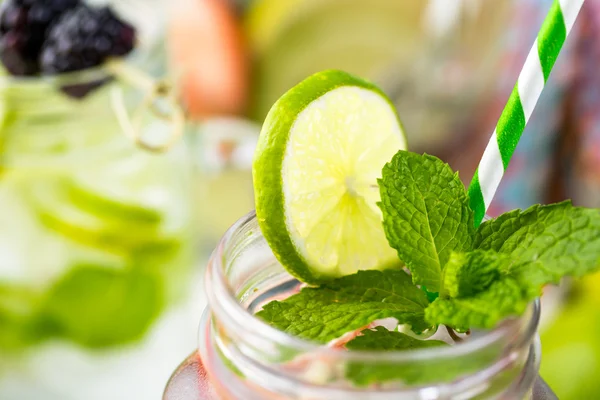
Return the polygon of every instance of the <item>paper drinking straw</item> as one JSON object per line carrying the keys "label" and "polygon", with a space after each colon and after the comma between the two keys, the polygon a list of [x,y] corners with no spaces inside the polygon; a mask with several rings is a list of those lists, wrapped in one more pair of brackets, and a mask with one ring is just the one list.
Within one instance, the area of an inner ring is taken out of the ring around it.
{"label": "paper drinking straw", "polygon": [[475,215],[475,225],[479,226],[493,198],[525,127],[533,111],[567,36],[568,35],[585,0],[554,0],[553,4],[528,55],[521,72],[482,157],[469,188],[470,203]]}

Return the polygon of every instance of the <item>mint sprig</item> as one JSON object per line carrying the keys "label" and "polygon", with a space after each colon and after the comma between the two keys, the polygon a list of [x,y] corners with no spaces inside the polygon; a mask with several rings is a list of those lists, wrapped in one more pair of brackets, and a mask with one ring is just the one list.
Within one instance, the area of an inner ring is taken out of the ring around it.
{"label": "mint sprig", "polygon": [[[484,223],[476,230],[465,187],[450,167],[435,157],[399,151],[384,168],[379,182],[384,229],[390,246],[396,250],[411,274],[396,270],[374,271],[361,271],[318,287],[307,288],[283,301],[270,303],[257,315],[276,327],[293,335],[324,343],[337,338],[348,332],[358,330],[379,319],[392,317],[419,333],[432,326],[443,324],[454,329],[464,331],[473,328],[492,328],[505,319],[523,314],[532,300],[539,296],[544,285],[559,282],[563,276],[580,276],[600,269],[600,210],[575,207],[569,202],[512,211]],[[411,382],[423,382],[430,374],[421,368],[403,369],[377,364],[349,364],[346,378],[360,385],[395,379]],[[430,346],[426,342],[380,327],[367,331],[345,345],[350,350],[403,350]],[[457,366],[474,366],[464,360],[450,360]],[[426,293],[440,293],[436,300],[429,302]],[[435,373],[454,370],[447,365]]]}
{"label": "mint sprig", "polygon": [[391,317],[395,318],[402,324],[409,324],[416,333],[432,327],[424,321],[424,310],[429,304],[426,294],[417,287],[412,284],[410,276],[402,270],[387,270],[385,271],[360,271],[355,274],[340,278],[317,288],[304,288],[297,294],[290,297],[283,301],[275,301],[268,304],[256,315],[270,324],[281,330],[303,338],[324,343],[337,338],[345,333],[362,328],[376,320]]}
{"label": "mint sprig", "polygon": [[426,311],[426,320],[433,324],[444,324],[455,327],[468,327],[491,328],[506,317],[519,315],[523,313],[528,303],[540,295],[544,285],[558,282],[565,276],[579,276],[596,271],[600,266],[600,210],[574,207],[569,201],[545,206],[536,205],[524,211],[515,210],[482,224],[477,231],[474,246],[479,250],[463,255],[454,255],[446,268],[444,297],[436,299]]}
{"label": "mint sprig", "polygon": [[425,286],[429,292],[439,292],[441,288],[443,269],[453,251],[462,252],[471,250],[475,231],[472,212],[469,206],[468,196],[460,179],[447,164],[432,156],[399,151],[383,169],[382,177],[379,181],[381,197],[380,207],[383,213],[383,224],[388,241],[391,247],[397,250],[399,256],[410,270],[415,284]]}

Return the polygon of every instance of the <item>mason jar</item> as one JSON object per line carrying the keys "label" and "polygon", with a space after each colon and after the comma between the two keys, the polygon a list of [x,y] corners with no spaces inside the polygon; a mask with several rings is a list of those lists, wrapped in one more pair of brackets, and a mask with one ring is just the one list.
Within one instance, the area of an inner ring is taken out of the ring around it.
{"label": "mason jar", "polygon": [[[540,313],[539,301],[533,302],[524,316],[506,321],[492,331],[474,331],[464,342],[448,347],[397,352],[358,352],[323,346],[288,335],[255,318],[252,314],[269,301],[285,298],[299,290],[301,284],[287,273],[276,260],[260,231],[255,214],[251,213],[236,223],[225,235],[213,253],[208,265],[206,280],[206,292],[209,304],[200,323],[198,351],[182,364],[173,375],[165,390],[163,400],[236,399],[345,399],[552,399],[552,394],[538,377],[540,361],[540,346],[537,330]],[[405,371],[403,380],[386,381],[379,384],[356,386],[347,381],[345,374],[351,369],[360,373],[361,368],[373,367]],[[440,329],[434,336],[447,340]]]}
{"label": "mason jar", "polygon": [[[190,208],[190,163],[185,146],[181,141],[167,152],[160,154],[140,150],[125,133],[129,129],[139,129],[150,140],[161,138],[173,127],[140,108],[146,93],[118,80],[105,67],[53,77],[22,77],[0,76],[0,351],[0,397],[11,398],[2,390],[4,377],[26,369],[23,360],[34,359],[39,349],[70,343],[78,351],[103,349],[138,342],[167,307],[185,293],[191,261]],[[35,386],[35,379],[29,377],[19,389]],[[45,388],[46,398],[51,399],[55,393]]]}

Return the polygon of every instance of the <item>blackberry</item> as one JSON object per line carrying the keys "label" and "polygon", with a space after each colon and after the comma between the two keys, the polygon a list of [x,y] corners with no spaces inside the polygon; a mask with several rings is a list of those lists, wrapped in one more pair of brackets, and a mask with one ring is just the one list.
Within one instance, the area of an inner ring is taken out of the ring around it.
{"label": "blackberry", "polygon": [[14,75],[33,75],[39,72],[39,55],[49,27],[66,11],[75,7],[79,4],[80,0],[5,0],[0,10],[0,58],[8,71]]}
{"label": "blackberry", "polygon": [[108,58],[124,56],[133,49],[135,40],[135,29],[130,25],[120,20],[108,7],[98,8],[92,8],[82,4],[75,9],[65,12],[50,29],[46,41],[43,46],[41,56],[41,68],[43,73],[54,74],[80,70],[100,65]]}

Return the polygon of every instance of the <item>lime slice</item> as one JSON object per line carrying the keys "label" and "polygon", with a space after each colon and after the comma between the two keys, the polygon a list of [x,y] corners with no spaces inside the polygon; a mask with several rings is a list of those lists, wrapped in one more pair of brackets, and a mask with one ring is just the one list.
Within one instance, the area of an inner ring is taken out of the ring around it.
{"label": "lime slice", "polygon": [[85,211],[106,220],[115,220],[140,225],[160,225],[164,229],[170,231],[180,231],[186,223],[185,217],[187,190],[185,186],[187,169],[178,165],[174,168],[173,160],[151,154],[138,153],[124,158],[120,157],[114,160],[107,160],[94,166],[72,174],[65,182],[65,190],[71,203]]}
{"label": "lime slice", "polygon": [[162,218],[161,214],[156,210],[132,204],[125,203],[109,197],[92,189],[89,191],[87,187],[74,184],[65,186],[70,201],[81,209],[107,219],[119,219],[123,221],[135,221],[135,223],[152,225],[160,223]]}
{"label": "lime slice", "polygon": [[[155,163],[146,162],[145,158],[133,156],[126,159],[121,159],[105,161],[96,166],[73,173],[63,179],[63,184],[58,189],[66,194],[68,202],[86,212],[108,221],[118,221],[140,225],[147,225],[153,229],[164,221],[161,204],[151,204],[151,201],[163,193],[158,193],[162,187],[164,180],[161,176],[161,171]],[[150,196],[146,195],[145,191],[150,192]]]}
{"label": "lime slice", "polygon": [[382,216],[376,203],[380,200],[377,181],[384,166],[398,150],[406,148],[406,141],[402,127],[394,108],[384,94],[374,85],[340,71],[325,71],[311,76],[289,91],[274,104],[266,119],[260,136],[253,167],[256,209],[261,230],[277,258],[290,273],[307,283],[316,283],[362,270],[388,268],[398,263],[397,255],[388,245],[381,222]]}
{"label": "lime slice", "polygon": [[117,254],[126,254],[151,248],[167,252],[171,251],[179,246],[179,239],[174,235],[161,231],[161,225],[141,224],[125,220],[112,220],[89,213],[70,202],[65,190],[63,190],[65,183],[57,182],[36,183],[30,187],[32,208],[42,224],[46,227],[77,243]]}

